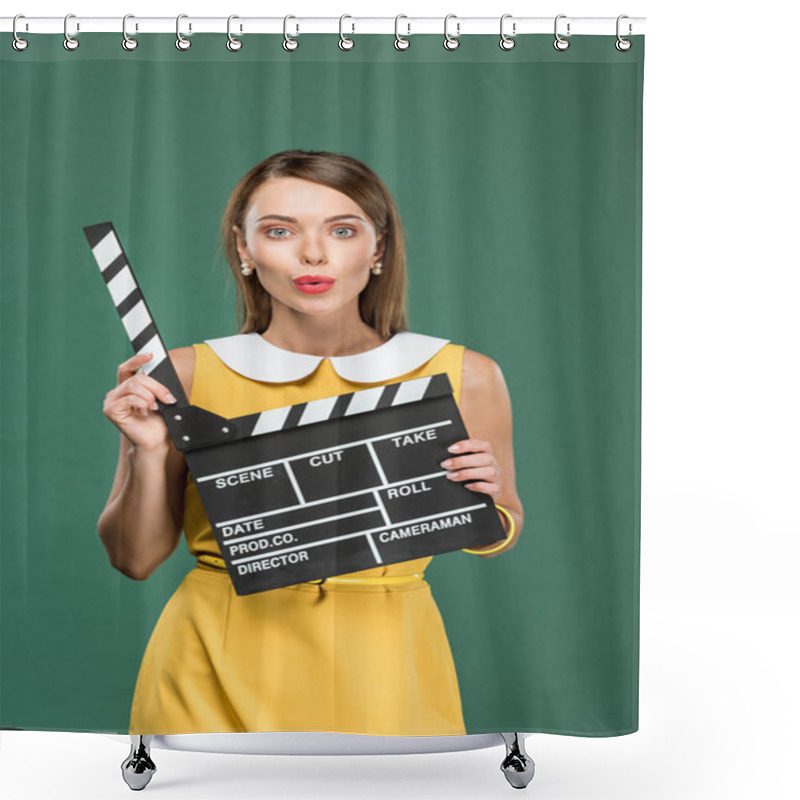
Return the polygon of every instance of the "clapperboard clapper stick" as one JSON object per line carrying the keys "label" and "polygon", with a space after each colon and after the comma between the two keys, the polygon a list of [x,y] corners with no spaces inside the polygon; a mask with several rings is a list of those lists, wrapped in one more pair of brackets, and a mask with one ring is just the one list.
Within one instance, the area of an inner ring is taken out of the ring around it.
{"label": "clapperboard clapper stick", "polygon": [[157,401],[174,444],[185,456],[235,589],[242,595],[495,542],[506,537],[491,498],[448,479],[440,464],[448,455],[447,446],[468,436],[446,372],[228,419],[189,403],[111,222],[104,222],[83,229],[134,351],[155,353],[142,370],[169,388],[179,402],[169,405]]}

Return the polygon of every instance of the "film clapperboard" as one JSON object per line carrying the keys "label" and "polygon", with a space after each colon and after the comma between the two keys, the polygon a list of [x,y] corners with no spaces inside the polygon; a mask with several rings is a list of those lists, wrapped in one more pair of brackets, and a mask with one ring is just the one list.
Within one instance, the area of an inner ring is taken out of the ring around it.
{"label": "film clapperboard", "polygon": [[175,447],[184,454],[235,589],[243,595],[431,555],[491,544],[506,537],[491,498],[447,479],[440,462],[448,456],[447,446],[468,436],[446,373],[383,385],[349,393],[229,419],[189,403],[111,222],[82,228],[135,353],[154,352],[142,371],[167,387],[177,400],[174,405],[157,402]]}

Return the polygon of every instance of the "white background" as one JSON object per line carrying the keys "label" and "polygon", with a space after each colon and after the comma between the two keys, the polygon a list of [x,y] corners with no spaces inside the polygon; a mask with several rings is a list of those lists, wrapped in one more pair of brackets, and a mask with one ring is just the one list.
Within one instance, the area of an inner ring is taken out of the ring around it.
{"label": "white background", "polygon": [[[211,3],[140,2],[134,7],[111,0],[85,0],[80,5],[36,0],[1,12],[31,16],[173,16],[330,16],[481,16],[638,16],[647,17],[644,92],[643,370],[640,731],[630,736],[597,739],[536,734],[527,740],[538,771],[526,794],[545,800],[677,800],[799,797],[800,779],[794,766],[799,749],[798,630],[798,379],[798,129],[792,110],[798,106],[797,35],[800,25],[798,3],[760,3],[749,6],[718,2],[570,2],[568,7],[541,3],[499,7],[485,0],[443,4],[434,0],[400,5],[382,2]],[[503,747],[473,752],[409,756],[302,757],[204,755],[154,750],[158,771],[145,792],[159,798],[409,798],[500,798],[513,793],[499,770]],[[0,788],[6,798],[107,798],[131,796],[118,771],[128,744],[95,734],[4,732],[0,733]],[[2,33],[0,47],[10,47],[10,34]]]}

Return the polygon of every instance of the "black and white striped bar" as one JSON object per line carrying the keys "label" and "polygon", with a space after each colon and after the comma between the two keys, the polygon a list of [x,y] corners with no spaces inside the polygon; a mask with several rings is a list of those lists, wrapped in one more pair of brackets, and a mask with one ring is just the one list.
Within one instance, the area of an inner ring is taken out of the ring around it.
{"label": "black and white striped bar", "polygon": [[[237,438],[251,437],[317,423],[333,421],[346,417],[380,410],[452,393],[452,388],[446,372],[434,375],[375,387],[257,413],[232,419],[238,431]],[[169,419],[171,412],[170,407],[165,407],[165,416]],[[190,443],[185,443],[183,450],[194,449]]]}
{"label": "black and white striped bar", "polygon": [[151,314],[119,240],[111,222],[105,222],[82,228],[86,237],[116,309],[121,319],[135,354],[153,352],[153,357],[142,366],[142,371],[165,385],[177,399],[180,406],[187,402],[181,385]]}

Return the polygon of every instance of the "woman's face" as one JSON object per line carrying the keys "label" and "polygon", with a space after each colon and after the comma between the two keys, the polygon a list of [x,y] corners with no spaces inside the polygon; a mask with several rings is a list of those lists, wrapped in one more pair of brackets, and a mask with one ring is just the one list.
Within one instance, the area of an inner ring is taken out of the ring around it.
{"label": "woman's face", "polygon": [[238,228],[237,246],[241,261],[252,261],[255,273],[246,280],[257,278],[273,300],[305,313],[318,314],[327,313],[354,301],[370,280],[370,269],[382,255],[374,226],[359,205],[344,194],[330,187],[294,177],[281,177],[268,180],[254,192],[245,219],[245,242]]}

